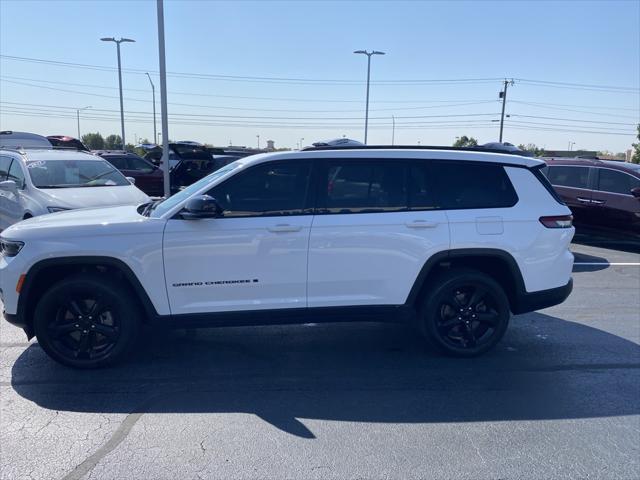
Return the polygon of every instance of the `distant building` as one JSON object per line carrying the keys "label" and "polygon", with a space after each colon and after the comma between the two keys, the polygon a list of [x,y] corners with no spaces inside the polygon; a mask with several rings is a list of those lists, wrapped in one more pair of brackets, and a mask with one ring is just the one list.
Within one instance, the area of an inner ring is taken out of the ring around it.
{"label": "distant building", "polygon": [[633,155],[633,150],[631,149],[627,149],[625,153],[625,161],[630,163]]}
{"label": "distant building", "polygon": [[567,151],[558,151],[544,150],[544,157],[564,157],[573,158],[579,156],[590,156],[595,157],[599,153],[596,151],[574,150],[574,151],[565,150]]}
{"label": "distant building", "polygon": [[272,140],[267,140],[267,145],[266,150],[269,151],[274,151],[275,149],[275,142]]}

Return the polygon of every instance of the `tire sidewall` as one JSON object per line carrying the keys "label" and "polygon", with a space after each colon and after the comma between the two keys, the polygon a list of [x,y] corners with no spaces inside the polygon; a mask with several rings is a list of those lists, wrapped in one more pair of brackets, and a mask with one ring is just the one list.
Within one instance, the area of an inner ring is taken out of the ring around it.
{"label": "tire sidewall", "polygon": [[[511,315],[508,299],[502,288],[497,282],[487,275],[473,270],[456,270],[443,275],[434,282],[434,288],[423,304],[419,314],[420,329],[429,342],[440,351],[448,355],[460,357],[472,357],[483,354],[494,347],[502,338],[507,329]],[[438,310],[441,303],[456,286],[461,286],[471,284],[480,284],[488,290],[496,304],[500,320],[498,326],[492,335],[490,341],[476,348],[470,349],[456,348],[444,342],[437,330],[437,326],[439,314]]]}
{"label": "tire sidewall", "polygon": [[[82,275],[61,281],[45,292],[35,309],[34,318],[34,330],[39,344],[48,355],[61,364],[75,368],[87,369],[103,367],[114,364],[119,361],[128,354],[138,334],[139,326],[138,313],[130,294],[113,282],[97,278],[91,275]],[[62,300],[71,294],[75,294],[80,292],[103,296],[110,305],[112,314],[118,319],[120,330],[119,338],[113,349],[106,357],[94,360],[80,360],[68,357],[59,353],[52,345],[52,340],[48,331],[48,326],[54,318]]]}

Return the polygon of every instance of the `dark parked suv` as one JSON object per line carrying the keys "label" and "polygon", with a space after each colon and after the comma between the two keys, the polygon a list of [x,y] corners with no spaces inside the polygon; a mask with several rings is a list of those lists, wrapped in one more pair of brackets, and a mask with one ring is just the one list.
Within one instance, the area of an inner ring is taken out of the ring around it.
{"label": "dark parked suv", "polygon": [[545,174],[560,196],[573,212],[576,223],[640,235],[640,165],[621,162],[593,159],[549,159],[545,169]]}
{"label": "dark parked suv", "polygon": [[126,177],[131,177],[135,179],[135,185],[146,194],[153,197],[155,196],[159,197],[164,195],[163,176],[162,170],[152,163],[133,153],[119,151],[99,150],[92,153],[102,157],[123,173]]}

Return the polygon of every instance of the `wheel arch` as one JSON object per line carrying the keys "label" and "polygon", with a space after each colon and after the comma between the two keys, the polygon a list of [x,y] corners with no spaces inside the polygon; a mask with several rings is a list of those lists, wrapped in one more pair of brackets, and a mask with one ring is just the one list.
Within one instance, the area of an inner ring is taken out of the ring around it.
{"label": "wheel arch", "polygon": [[125,262],[117,258],[101,256],[76,256],[41,260],[32,266],[26,274],[18,300],[17,313],[18,322],[23,325],[28,338],[34,337],[33,318],[38,296],[44,292],[48,286],[73,274],[92,271],[119,277],[123,281],[130,286],[145,314],[146,319],[153,319],[159,316],[156,309],[135,273]]}
{"label": "wheel arch", "polygon": [[509,301],[511,311],[515,313],[519,311],[520,300],[526,291],[521,271],[512,255],[503,250],[483,248],[469,248],[465,249],[455,249],[439,252],[429,258],[420,271],[406,300],[406,305],[417,306],[427,293],[429,287],[442,272],[458,267],[472,268],[488,275],[498,282],[505,292]]}

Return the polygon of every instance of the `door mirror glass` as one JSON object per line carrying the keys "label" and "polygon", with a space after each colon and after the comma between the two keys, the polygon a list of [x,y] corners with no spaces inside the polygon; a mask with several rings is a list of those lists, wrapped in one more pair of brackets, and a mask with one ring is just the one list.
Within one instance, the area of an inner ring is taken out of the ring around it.
{"label": "door mirror glass", "polygon": [[0,190],[12,192],[17,192],[18,188],[17,184],[12,180],[8,180],[0,182]]}
{"label": "door mirror glass", "polygon": [[192,198],[187,201],[181,214],[183,219],[193,219],[214,218],[221,217],[223,212],[222,208],[216,200],[216,199],[208,195],[199,195]]}
{"label": "door mirror glass", "polygon": [[640,187],[636,187],[636,188],[631,189],[631,193],[635,198],[639,198],[640,200]]}

